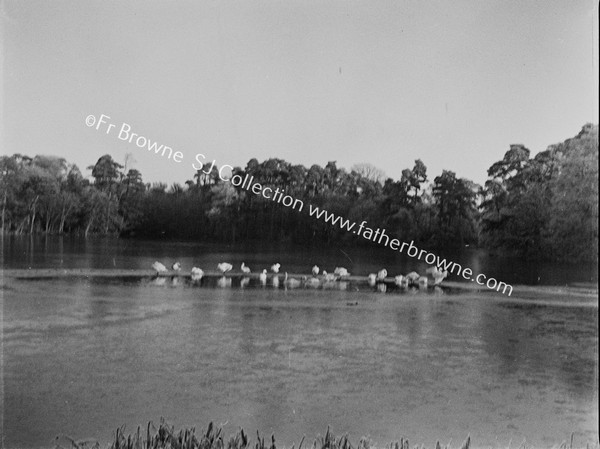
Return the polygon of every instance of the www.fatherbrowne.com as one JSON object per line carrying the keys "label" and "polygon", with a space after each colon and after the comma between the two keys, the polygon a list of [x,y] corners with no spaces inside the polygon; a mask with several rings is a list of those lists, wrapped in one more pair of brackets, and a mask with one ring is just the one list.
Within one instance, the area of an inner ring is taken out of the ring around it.
{"label": "www.fatherbrowne.com", "polygon": [[[511,285],[505,283],[481,274],[474,276],[471,268],[464,268],[459,264],[439,257],[415,246],[413,241],[407,243],[391,237],[386,233],[385,229],[379,229],[374,230],[366,226],[367,222],[363,220],[356,228],[356,223],[315,206],[309,204],[308,212],[311,217],[324,220],[325,222],[360,236],[366,239],[388,247],[403,254],[406,249],[406,254],[411,257],[423,260],[428,264],[437,266],[440,270],[455,274],[480,285],[484,285],[489,289],[504,293],[511,297],[513,289]],[[229,178],[220,175],[222,180],[231,182],[233,186],[249,191],[257,195],[261,195],[266,199],[284,205],[300,212],[304,211],[304,202],[285,194],[283,190],[266,187],[255,181],[253,176],[246,174],[243,178],[239,173]]]}
{"label": "www.fatherbrowne.com", "polygon": [[[356,223],[309,204],[309,216],[321,219],[330,224],[352,232],[368,240],[381,244],[401,253],[406,249],[406,254],[411,257],[424,260],[428,265],[435,265],[440,269],[459,276],[485,286],[492,290],[501,291],[504,295],[508,289],[508,297],[512,292],[512,286],[481,274],[474,277],[471,268],[463,268],[460,264],[442,259],[438,256],[416,247],[413,241],[406,243],[387,235],[385,229],[374,230],[365,226],[367,222],[363,221],[356,228]],[[218,173],[221,180],[231,182],[233,186],[247,190],[257,195],[261,195],[266,199],[282,204],[300,212],[304,210],[304,202],[289,195],[285,195],[285,191],[264,186],[254,181],[254,177],[246,174],[244,178],[238,174],[234,175],[229,178],[222,173],[224,168],[234,169],[228,164],[222,166]],[[150,145],[150,140],[135,133],[130,133],[132,127],[124,122],[118,136],[122,140],[128,140],[131,144],[133,137],[138,136],[135,142],[138,147],[145,147],[148,143],[148,150],[154,149],[156,154],[162,149],[162,155],[165,156],[165,149],[169,149],[168,158],[171,158],[172,148],[159,145],[155,142]],[[93,115],[88,115],[85,122],[88,127],[94,127],[97,131],[101,126],[106,125],[105,133],[109,134],[116,125],[108,122],[109,116],[102,114],[98,119]],[[206,171],[202,170],[205,158],[204,154],[197,154],[195,160],[200,165],[191,164],[195,170],[210,174],[215,167],[217,161],[213,160],[211,167]],[[174,162],[181,162],[184,154],[178,151],[173,156]],[[125,137],[121,136],[125,131]]]}
{"label": "www.fatherbrowne.com", "polygon": [[475,276],[470,268],[463,268],[460,264],[442,259],[434,254],[421,249],[414,245],[414,241],[407,243],[391,237],[387,235],[386,230],[378,228],[374,231],[373,229],[366,226],[367,222],[363,220],[357,227],[357,223],[344,218],[309,204],[309,215],[318,219],[322,219],[327,223],[340,226],[339,228],[353,233],[366,239],[388,247],[391,249],[400,253],[405,253],[411,257],[415,257],[419,260],[424,260],[427,264],[436,266],[443,271],[447,270],[450,273],[461,276],[466,280],[470,280],[480,285],[484,285],[489,289],[498,291],[502,290],[502,293],[511,296],[513,290],[512,286],[503,282],[499,281],[494,278],[488,278],[483,274],[479,274]]}

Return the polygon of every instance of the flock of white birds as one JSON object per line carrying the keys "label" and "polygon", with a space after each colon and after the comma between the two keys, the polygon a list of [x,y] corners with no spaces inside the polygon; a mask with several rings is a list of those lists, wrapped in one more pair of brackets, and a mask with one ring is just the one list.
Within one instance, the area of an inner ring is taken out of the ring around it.
{"label": "flock of white birds", "polygon": [[[351,275],[345,267],[336,267],[333,273],[329,273],[325,270],[321,271],[317,265],[313,265],[311,272],[313,277],[302,276],[302,281],[289,277],[286,271],[283,283],[292,287],[299,286],[303,281],[309,285],[322,281],[329,282],[334,282],[348,277]],[[398,275],[394,277],[394,283],[400,287],[404,287],[417,286],[421,288],[426,288],[429,283],[429,278],[427,275],[423,276],[414,271],[404,275]],[[448,275],[447,270],[442,271],[437,267],[431,267],[425,271],[433,280],[433,285],[439,285]],[[375,273],[372,273],[367,276],[368,285],[374,286],[378,283],[384,282],[388,276],[388,271],[384,268]],[[273,286],[279,286],[279,281],[280,263],[274,263],[270,269],[273,274],[272,279]],[[198,282],[204,275],[204,271],[200,268],[194,266],[191,270],[191,279]],[[233,270],[233,265],[226,262],[222,262],[217,265],[217,269],[224,275]],[[152,264],[152,267],[158,274],[170,271],[160,262],[157,261]],[[259,274],[258,279],[263,284],[267,284],[268,271],[264,268]],[[241,273],[248,274],[252,272],[250,268],[243,261],[240,267]],[[174,262],[171,267],[172,271],[177,272],[181,272],[181,264],[178,262]],[[225,282],[227,285],[227,280],[224,276]],[[232,282],[229,278],[229,284]]]}

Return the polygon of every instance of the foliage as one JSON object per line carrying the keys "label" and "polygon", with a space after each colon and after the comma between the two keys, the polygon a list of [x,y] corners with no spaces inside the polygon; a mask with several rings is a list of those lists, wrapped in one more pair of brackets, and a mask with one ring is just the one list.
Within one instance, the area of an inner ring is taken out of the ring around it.
{"label": "foliage", "polygon": [[522,145],[512,145],[502,160],[493,164],[488,171],[489,179],[482,190],[481,216],[482,240],[487,247],[511,252],[527,257],[574,261],[597,261],[598,247],[598,126],[587,124],[577,136],[560,144],[554,145],[530,159],[530,151]]}
{"label": "foliage", "polygon": [[[138,426],[137,433],[125,436],[123,428],[117,429],[114,440],[110,445],[110,449],[247,449],[277,449],[277,444],[273,435],[266,441],[258,431],[254,442],[242,429],[228,439],[223,434],[222,429],[214,427],[211,422],[206,431],[197,433],[195,428],[177,431],[162,419],[157,429],[152,423],[148,423],[145,434]],[[356,446],[351,443],[347,435],[336,437],[328,428],[325,436],[318,436],[309,447],[313,449],[376,449],[367,438],[361,438]],[[384,448],[388,449],[407,449],[411,447],[407,439],[402,438],[399,442],[392,443]],[[471,440],[469,436],[459,448],[468,449],[471,445]],[[76,449],[82,449],[74,440],[70,439]],[[304,437],[299,444],[298,449],[302,448],[304,441]],[[435,448],[442,449],[441,443],[437,442]],[[290,448],[294,449],[295,445]]]}
{"label": "foliage", "polygon": [[254,182],[302,201],[306,207],[303,213],[221,180],[216,164],[205,171],[200,170],[182,184],[144,184],[140,171],[119,164],[108,154],[89,167],[91,180],[84,179],[77,167],[58,157],[13,155],[0,157],[0,200],[2,204],[1,225],[4,233],[28,234],[41,233],[64,233],[134,235],[148,238],[193,239],[226,242],[257,240],[264,242],[330,243],[348,240],[356,244],[370,244],[364,239],[355,239],[351,233],[309,216],[306,212],[310,204],[355,222],[366,221],[372,228],[385,228],[389,235],[433,248],[483,244],[490,249],[512,252],[528,257],[543,257],[564,260],[596,260],[598,247],[598,126],[586,125],[579,135],[532,157],[529,149],[522,145],[511,145],[504,158],[490,166],[485,187],[480,187],[446,169],[428,185],[427,167],[418,159],[411,168],[404,169],[399,180],[385,178],[383,171],[368,163],[356,164],[349,172],[332,160],[323,167],[316,164],[308,167],[273,158],[261,162],[253,158],[243,167],[234,167],[233,174],[252,177]]}

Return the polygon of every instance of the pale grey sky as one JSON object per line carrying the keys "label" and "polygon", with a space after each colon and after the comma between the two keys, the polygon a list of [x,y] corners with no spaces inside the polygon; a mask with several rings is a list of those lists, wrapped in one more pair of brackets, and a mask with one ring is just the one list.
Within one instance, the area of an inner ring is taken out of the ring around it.
{"label": "pale grey sky", "polygon": [[[244,166],[249,159],[276,157],[308,166],[334,160],[347,169],[358,162],[371,162],[395,179],[419,157],[426,163],[430,180],[446,169],[482,184],[488,167],[502,156],[512,143],[523,143],[535,153],[578,133],[585,122],[598,122],[597,6],[593,0],[509,1],[505,0],[287,1],[48,1],[2,0],[2,153],[55,154],[76,163],[87,176],[86,168],[107,152],[122,164],[126,153],[132,153],[145,181],[183,182],[193,177],[194,154],[201,152],[218,163]],[[162,160],[159,156],[84,125],[87,115],[107,114],[118,127],[124,121],[140,134],[183,152],[183,163]]]}

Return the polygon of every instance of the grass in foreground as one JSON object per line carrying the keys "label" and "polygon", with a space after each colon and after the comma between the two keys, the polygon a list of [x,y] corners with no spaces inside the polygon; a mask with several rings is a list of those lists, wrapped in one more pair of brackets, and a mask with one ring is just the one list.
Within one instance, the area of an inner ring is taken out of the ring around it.
{"label": "grass in foreground", "polygon": [[[246,433],[241,429],[227,440],[224,436],[221,429],[214,426],[210,423],[206,432],[197,434],[195,428],[176,430],[162,419],[158,428],[150,421],[144,433],[139,426],[136,433],[126,435],[123,427],[117,429],[113,440],[108,449],[277,449],[274,435],[267,441],[257,431],[256,440],[251,441]],[[320,436],[306,449],[376,449],[368,439],[361,438],[356,446],[352,445],[346,435],[338,437],[334,436],[328,428],[324,437]],[[100,449],[99,443],[92,441],[77,441],[63,435],[60,445],[57,438],[56,449]],[[400,442],[394,442],[382,449],[410,449],[409,441],[401,438]],[[552,447],[560,449],[573,449],[573,434],[570,441]],[[471,440],[469,435],[459,449],[471,449]],[[600,449],[597,443],[591,446],[586,443],[586,449]],[[524,443],[514,449],[531,449]],[[443,449],[439,441],[436,444],[435,449]],[[297,448],[303,449],[304,437]],[[426,447],[417,445],[412,448],[424,449]],[[452,449],[447,444],[444,449]],[[293,444],[290,449],[296,449]]]}

